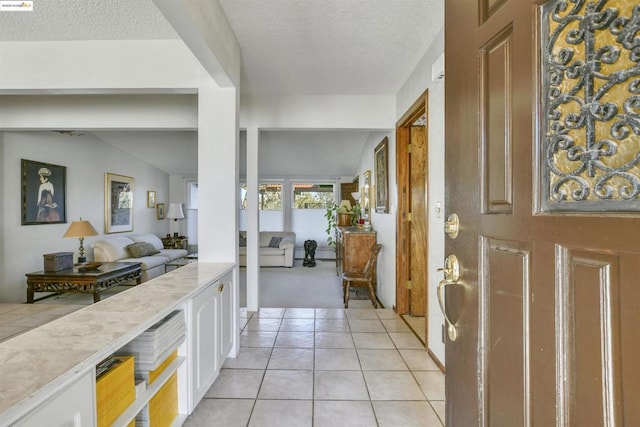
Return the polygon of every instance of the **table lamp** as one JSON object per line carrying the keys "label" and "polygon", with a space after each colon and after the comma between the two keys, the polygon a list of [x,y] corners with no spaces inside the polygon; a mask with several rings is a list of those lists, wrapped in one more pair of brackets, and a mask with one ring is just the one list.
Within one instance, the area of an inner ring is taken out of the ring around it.
{"label": "table lamp", "polygon": [[[184,218],[184,214],[182,208],[182,204],[180,203],[170,203],[167,215],[167,218],[172,219],[173,219],[175,223],[178,219],[182,219]],[[178,232],[174,232],[174,237],[178,237]]]}
{"label": "table lamp", "polygon": [[84,249],[83,242],[85,237],[90,236],[94,236],[98,235],[98,233],[88,220],[82,220],[81,217],[79,221],[73,221],[67,230],[63,237],[78,237],[80,241],[78,263],[80,264],[88,262],[84,254]]}

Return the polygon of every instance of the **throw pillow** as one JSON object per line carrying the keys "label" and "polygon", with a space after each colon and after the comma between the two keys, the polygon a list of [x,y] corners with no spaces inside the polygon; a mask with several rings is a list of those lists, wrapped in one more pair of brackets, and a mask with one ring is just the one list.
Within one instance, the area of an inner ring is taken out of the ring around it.
{"label": "throw pillow", "polygon": [[274,237],[276,236],[272,237],[268,246],[268,247],[275,248],[279,248],[280,242],[282,241],[282,237]]}
{"label": "throw pillow", "polygon": [[127,252],[131,258],[138,258],[142,257],[156,254],[161,252],[152,244],[147,242],[137,242],[126,246]]}

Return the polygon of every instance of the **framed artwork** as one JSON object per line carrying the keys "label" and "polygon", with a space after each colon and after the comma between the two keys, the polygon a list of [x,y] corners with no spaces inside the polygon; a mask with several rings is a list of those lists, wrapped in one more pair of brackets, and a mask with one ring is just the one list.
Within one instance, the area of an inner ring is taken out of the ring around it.
{"label": "framed artwork", "polygon": [[28,225],[66,223],[66,167],[42,162],[21,159],[21,225]]}
{"label": "framed artwork", "polygon": [[370,193],[371,185],[371,171],[370,170],[363,172],[363,185],[361,189],[361,193],[362,207],[364,211],[364,216],[365,220],[371,221],[370,209],[372,205],[371,202],[371,191]]}
{"label": "framed artwork", "polygon": [[375,174],[376,180],[375,184],[376,188],[375,201],[375,209],[376,213],[388,213],[389,209],[388,192],[388,140],[386,136],[376,147],[374,152],[375,170]]}
{"label": "framed artwork", "polygon": [[150,208],[155,208],[156,206],[156,191],[147,191],[147,207]]}
{"label": "framed artwork", "polygon": [[105,173],[105,234],[132,231],[133,229],[133,212],[134,190],[134,178],[110,173]]}
{"label": "framed artwork", "polygon": [[157,203],[156,205],[156,209],[157,219],[160,220],[165,219],[165,203]]}

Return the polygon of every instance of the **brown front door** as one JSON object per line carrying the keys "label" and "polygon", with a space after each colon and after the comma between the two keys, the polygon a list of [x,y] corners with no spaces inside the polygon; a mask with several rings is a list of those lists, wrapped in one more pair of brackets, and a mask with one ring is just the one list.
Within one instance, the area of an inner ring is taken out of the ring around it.
{"label": "brown front door", "polygon": [[445,4],[446,122],[446,211],[460,216],[459,236],[446,239],[446,253],[456,255],[460,266],[460,279],[443,282],[446,312],[454,326],[446,344],[447,426],[640,426],[640,264],[640,155],[640,138],[638,46],[638,13],[632,9],[638,2],[620,1],[447,0]]}
{"label": "brown front door", "polygon": [[426,128],[422,126],[411,126],[410,131],[411,150],[409,156],[409,172],[410,178],[409,190],[411,219],[410,224],[410,231],[409,262],[411,287],[409,292],[410,298],[410,315],[415,316],[425,316],[426,306],[427,251],[426,206],[427,174],[426,165],[427,157]]}

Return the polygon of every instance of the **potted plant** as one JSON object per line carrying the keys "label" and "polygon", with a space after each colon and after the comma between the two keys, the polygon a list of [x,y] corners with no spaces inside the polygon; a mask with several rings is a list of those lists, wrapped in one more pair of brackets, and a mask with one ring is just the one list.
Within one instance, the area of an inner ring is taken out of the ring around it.
{"label": "potted plant", "polygon": [[328,206],[325,215],[324,215],[327,220],[327,227],[326,231],[328,235],[327,242],[329,246],[335,244],[334,238],[335,232],[335,227],[340,226],[349,226],[353,224],[354,212],[349,203],[344,201],[339,205],[332,203]]}

